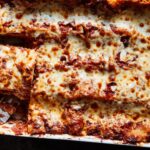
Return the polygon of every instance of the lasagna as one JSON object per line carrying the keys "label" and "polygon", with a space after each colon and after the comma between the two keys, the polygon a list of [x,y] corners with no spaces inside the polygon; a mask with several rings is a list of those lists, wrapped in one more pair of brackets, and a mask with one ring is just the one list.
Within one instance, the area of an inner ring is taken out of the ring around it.
{"label": "lasagna", "polygon": [[[20,44],[5,43],[0,46],[1,70],[0,76],[3,80],[0,84],[0,93],[4,94],[4,97],[11,94],[15,97],[13,101],[19,101],[19,106],[15,107],[7,98],[3,98],[0,110],[4,117],[0,117],[1,122],[0,129],[15,118],[15,122],[21,107],[22,103],[19,99],[25,99],[26,111],[23,112],[27,118],[20,121],[20,129],[17,134],[39,135],[42,134],[68,134],[74,136],[94,136],[105,139],[117,140],[133,144],[150,141],[150,114],[149,110],[150,104],[150,25],[150,11],[148,1],[130,1],[132,4],[130,8],[126,7],[127,2],[114,0],[98,1],[85,1],[85,3],[77,1],[68,1],[73,7],[68,8],[64,1],[42,1],[42,0],[31,2],[13,0],[9,2],[2,1],[0,4],[0,36],[15,38],[17,37],[19,41],[25,41]],[[8,105],[14,111],[9,111],[3,107]],[[118,7],[114,10],[115,6],[125,6],[123,7]],[[140,13],[138,10],[140,5]]]}
{"label": "lasagna", "polygon": [[32,50],[24,48],[19,47],[9,46],[0,45],[0,88],[0,93],[3,94],[11,94],[16,96],[21,100],[29,99],[30,97],[30,93],[33,76],[34,71],[35,61],[36,55],[34,50]]}

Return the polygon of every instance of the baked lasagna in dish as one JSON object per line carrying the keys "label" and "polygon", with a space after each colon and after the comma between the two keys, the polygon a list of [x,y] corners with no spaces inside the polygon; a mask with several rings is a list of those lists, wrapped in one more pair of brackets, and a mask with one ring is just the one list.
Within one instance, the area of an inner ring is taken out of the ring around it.
{"label": "baked lasagna in dish", "polygon": [[30,93],[32,81],[33,80],[35,63],[36,55],[35,51],[33,50],[28,49],[19,47],[9,46],[0,45],[0,88],[0,93],[2,94],[6,93],[7,94],[11,94],[16,96],[22,100],[29,99],[30,97]]}
{"label": "baked lasagna in dish", "polygon": [[[89,136],[105,139],[117,140],[126,143],[136,144],[150,142],[150,44],[150,0],[131,0],[125,1],[121,0],[85,1],[72,0],[64,1],[50,1],[46,0],[28,1],[12,0],[6,1],[0,0],[0,38],[4,39],[0,41],[0,91],[1,95],[0,104],[0,123],[1,121],[0,130],[7,131],[6,134],[19,134],[31,136],[45,134],[65,134],[82,137]],[[10,43],[10,39],[17,39]]]}

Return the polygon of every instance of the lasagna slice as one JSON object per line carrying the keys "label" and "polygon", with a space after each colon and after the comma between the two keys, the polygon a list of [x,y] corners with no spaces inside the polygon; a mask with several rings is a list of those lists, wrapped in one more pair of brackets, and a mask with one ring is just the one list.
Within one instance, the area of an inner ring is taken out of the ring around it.
{"label": "lasagna slice", "polygon": [[[10,2],[2,1],[0,4],[0,34],[12,34],[16,33],[20,34],[23,33],[31,36],[36,38],[42,36],[42,38],[55,38],[60,36],[61,31],[60,26],[57,22],[63,22],[66,24],[75,21],[76,25],[85,24],[89,22],[94,25],[103,26],[104,29],[110,30],[109,26],[114,23],[115,25],[119,25],[123,28],[128,27],[127,30],[130,31],[131,29],[138,30],[138,32],[141,27],[143,30],[139,32],[145,32],[149,33],[149,27],[147,30],[146,27],[150,25],[148,23],[150,13],[148,8],[141,8],[141,13],[132,7],[119,11],[119,8],[114,11],[107,6],[102,5],[98,5],[94,8],[96,13],[93,14],[93,9],[88,9],[84,6],[80,5],[70,10],[66,7],[56,2],[51,2],[35,1],[33,4],[29,2],[28,6],[24,3],[28,1],[22,1],[18,0],[17,2],[13,0]],[[74,26],[73,30],[80,30],[82,28],[75,28]],[[72,29],[68,31],[69,33]]]}
{"label": "lasagna slice", "polygon": [[[150,70],[149,69],[150,62],[149,61],[150,54],[149,49],[149,41],[148,37],[133,32],[133,35],[124,33],[122,36],[115,31],[118,29],[122,31],[119,27],[111,27],[113,31],[103,36],[101,34],[97,34],[96,31],[92,31],[92,35],[96,35],[95,37],[86,39],[82,34],[78,35],[71,33],[63,39],[66,42],[58,41],[55,39],[48,41],[41,45],[37,51],[36,76],[37,76],[34,87],[35,88],[34,93],[44,92],[51,97],[60,96],[66,99],[75,99],[88,97],[99,100],[126,101],[149,104],[150,96],[150,88],[148,75]],[[87,24],[88,27],[92,28],[96,27],[89,24]],[[125,86],[127,88],[122,88]]]}
{"label": "lasagna slice", "polygon": [[[138,74],[133,71],[134,72],[122,72],[116,76],[112,74],[113,75],[109,75],[100,73],[88,73],[83,70],[79,70],[73,69],[66,72],[59,71],[55,71],[43,73],[39,74],[38,78],[36,80],[34,88],[33,87],[35,95],[36,94],[44,92],[47,95],[52,98],[61,96],[63,98],[67,99],[72,100],[89,97],[89,99],[91,98],[99,100],[112,101],[119,101],[123,102],[126,101],[134,103],[138,103],[142,104],[149,105],[150,96],[149,93],[149,80],[146,79],[145,74],[140,73]],[[125,86],[126,88],[123,87]]]}
{"label": "lasagna slice", "polygon": [[20,99],[22,100],[29,99],[30,97],[30,93],[32,81],[34,73],[34,68],[35,64],[36,54],[34,50],[23,48],[19,47],[9,46],[0,45],[0,93],[3,94],[11,94],[16,96]]}
{"label": "lasagna slice", "polygon": [[[69,14],[69,10],[61,4],[48,2],[39,1],[37,2],[31,3],[27,5],[25,1],[16,1],[12,0],[11,2],[2,1],[0,4],[0,34],[10,34],[14,33],[19,34],[23,33],[29,36],[36,37],[36,38],[41,36],[50,38],[53,37],[57,37],[60,32],[58,28],[59,28],[58,23],[60,21],[65,21],[67,18]],[[81,10],[81,15],[83,16],[84,7],[83,9],[83,7],[79,10]],[[74,13],[70,16],[75,16],[75,12],[71,12]],[[87,11],[87,15],[89,14]]]}
{"label": "lasagna slice", "polygon": [[29,108],[29,113],[28,120],[29,118],[28,131],[31,134],[69,134],[79,136],[85,136],[89,135],[95,136],[106,139],[110,139],[121,140],[128,143],[135,144],[138,142],[149,142],[150,122],[149,109],[146,108],[140,105],[135,104],[131,103],[125,103],[111,102],[99,101],[92,99],[87,98],[83,99],[73,100],[75,101],[69,101],[60,97],[51,98],[43,93],[36,95],[32,95]]}

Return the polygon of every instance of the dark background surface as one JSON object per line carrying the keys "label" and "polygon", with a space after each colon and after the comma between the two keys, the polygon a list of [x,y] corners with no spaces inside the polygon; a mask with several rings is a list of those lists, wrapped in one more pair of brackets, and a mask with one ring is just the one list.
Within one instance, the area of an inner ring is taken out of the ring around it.
{"label": "dark background surface", "polygon": [[127,150],[132,149],[136,150],[140,149],[144,149],[143,148],[132,146],[122,146],[118,145],[104,144],[96,143],[80,142],[68,141],[60,140],[42,139],[31,138],[17,137],[10,136],[0,135],[0,150],[36,150],[55,150],[59,149],[64,150],[68,149],[72,150],[76,149],[74,150],[83,149],[81,150],[89,149],[93,150],[97,149],[101,150],[102,149],[107,150],[111,149],[116,150],[121,150],[125,149]]}

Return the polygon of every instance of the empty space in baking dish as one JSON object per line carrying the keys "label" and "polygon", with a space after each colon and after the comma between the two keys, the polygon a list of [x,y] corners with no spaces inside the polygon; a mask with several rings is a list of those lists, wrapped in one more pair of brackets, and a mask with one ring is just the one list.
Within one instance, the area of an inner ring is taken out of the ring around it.
{"label": "empty space in baking dish", "polygon": [[28,48],[33,48],[34,46],[34,38],[32,38],[23,34],[16,33],[18,34],[0,34],[0,44],[3,45],[15,46],[19,47]]}

